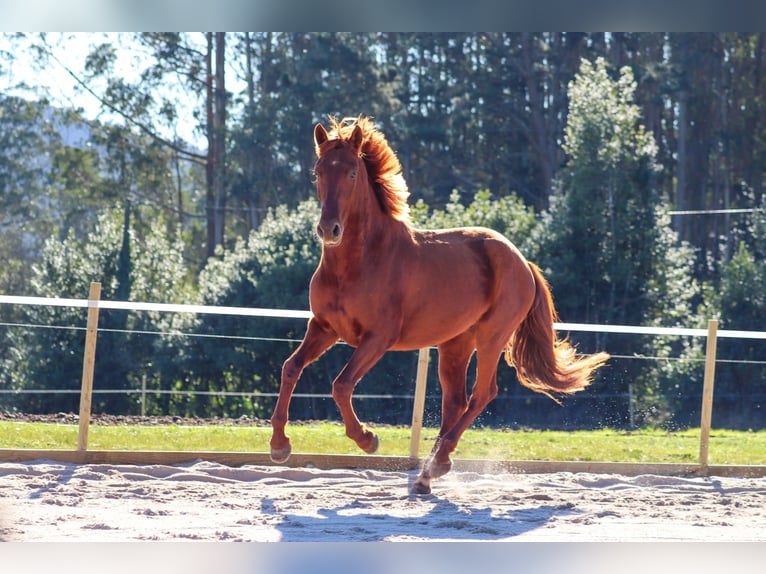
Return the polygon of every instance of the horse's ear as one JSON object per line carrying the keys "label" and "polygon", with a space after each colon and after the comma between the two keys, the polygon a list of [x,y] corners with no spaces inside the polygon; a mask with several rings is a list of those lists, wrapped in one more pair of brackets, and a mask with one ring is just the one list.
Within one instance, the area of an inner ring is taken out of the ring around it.
{"label": "horse's ear", "polygon": [[329,139],[328,133],[321,123],[317,123],[314,129],[314,139],[317,155],[319,155],[319,147],[325,142]]}
{"label": "horse's ear", "polygon": [[349,141],[354,149],[357,153],[360,149],[362,144],[363,136],[362,128],[357,124],[354,128],[349,140]]}

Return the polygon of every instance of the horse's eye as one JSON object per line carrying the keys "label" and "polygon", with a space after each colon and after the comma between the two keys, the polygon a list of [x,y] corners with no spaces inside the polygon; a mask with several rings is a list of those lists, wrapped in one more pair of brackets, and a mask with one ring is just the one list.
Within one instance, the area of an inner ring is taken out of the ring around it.
{"label": "horse's eye", "polygon": [[350,170],[348,177],[353,180],[356,178],[357,172],[356,170],[352,170],[351,172]]}

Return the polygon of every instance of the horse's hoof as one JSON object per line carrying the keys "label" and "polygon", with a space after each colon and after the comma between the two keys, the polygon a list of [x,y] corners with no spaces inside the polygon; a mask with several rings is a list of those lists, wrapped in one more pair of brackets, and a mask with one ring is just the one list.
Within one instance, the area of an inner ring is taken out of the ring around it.
{"label": "horse's hoof", "polygon": [[291,453],[291,446],[288,442],[288,445],[281,449],[276,449],[272,448],[270,453],[270,457],[273,463],[282,463],[286,462],[289,458]]}
{"label": "horse's hoof", "polygon": [[363,450],[368,454],[373,454],[378,451],[379,445],[379,439],[378,435],[374,434],[373,439],[371,445]]}
{"label": "horse's hoof", "polygon": [[426,495],[431,493],[430,479],[420,477],[410,486],[410,495]]}

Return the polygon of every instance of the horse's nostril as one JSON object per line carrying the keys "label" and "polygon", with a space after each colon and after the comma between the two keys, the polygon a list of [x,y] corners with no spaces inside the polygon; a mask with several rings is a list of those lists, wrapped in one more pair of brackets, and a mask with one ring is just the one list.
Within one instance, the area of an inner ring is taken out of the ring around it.
{"label": "horse's nostril", "polygon": [[318,236],[324,243],[332,245],[339,243],[343,233],[343,225],[338,221],[334,221],[329,223],[319,223],[316,228],[316,232]]}

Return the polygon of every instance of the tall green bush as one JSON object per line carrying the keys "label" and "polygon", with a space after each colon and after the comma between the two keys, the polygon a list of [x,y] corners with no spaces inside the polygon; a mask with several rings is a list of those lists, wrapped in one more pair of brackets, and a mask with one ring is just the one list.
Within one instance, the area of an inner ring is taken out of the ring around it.
{"label": "tall green bush", "polygon": [[[656,148],[652,135],[639,123],[640,111],[633,101],[636,85],[630,68],[622,68],[613,80],[603,58],[593,63],[583,60],[579,73],[569,85],[570,106],[563,147],[568,156],[540,230],[537,255],[553,287],[557,306],[563,321],[603,324],[686,326],[695,325],[694,302],[698,292],[692,277],[692,251],[678,241],[666,214],[669,207],[656,183]],[[613,368],[602,369],[599,387],[626,393],[630,384],[639,404],[638,422],[659,423],[672,421],[677,411],[677,398],[694,392],[695,362],[621,361],[612,361]],[[576,335],[583,352],[605,349],[614,355],[629,356],[639,354],[662,358],[693,353],[694,342],[620,335]]]}

